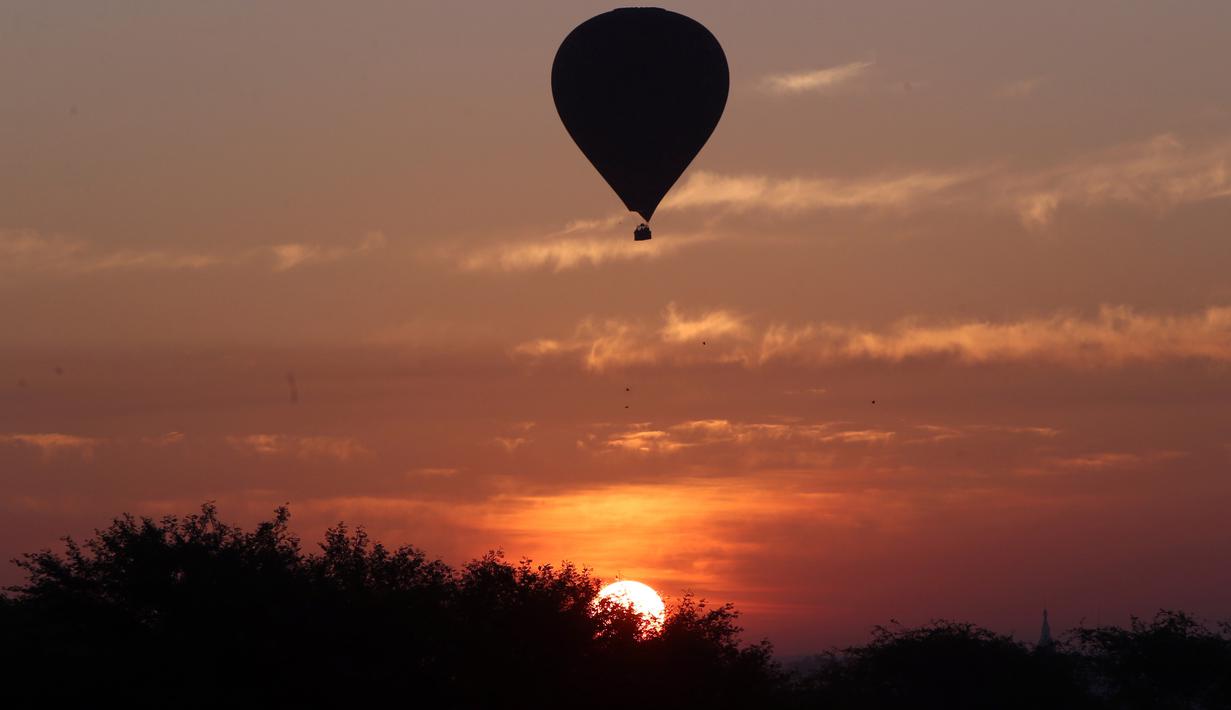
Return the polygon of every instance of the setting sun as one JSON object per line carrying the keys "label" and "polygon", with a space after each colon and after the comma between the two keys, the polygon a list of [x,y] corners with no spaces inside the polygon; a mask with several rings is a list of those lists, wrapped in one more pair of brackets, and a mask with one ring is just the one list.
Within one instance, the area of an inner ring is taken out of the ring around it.
{"label": "setting sun", "polygon": [[633,611],[643,616],[650,627],[656,631],[662,628],[665,616],[665,604],[656,591],[647,585],[636,581],[626,580],[613,583],[602,588],[596,597],[596,601],[607,599],[617,604],[631,607]]}

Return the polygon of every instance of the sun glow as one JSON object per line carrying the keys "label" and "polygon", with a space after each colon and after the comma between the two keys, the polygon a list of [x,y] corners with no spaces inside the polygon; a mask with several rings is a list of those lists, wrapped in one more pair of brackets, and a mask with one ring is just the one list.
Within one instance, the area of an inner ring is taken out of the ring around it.
{"label": "sun glow", "polygon": [[596,602],[603,600],[609,600],[617,604],[629,607],[644,618],[648,626],[655,631],[661,630],[665,617],[665,603],[654,589],[640,582],[629,580],[625,580],[610,584],[601,589],[596,598]]}

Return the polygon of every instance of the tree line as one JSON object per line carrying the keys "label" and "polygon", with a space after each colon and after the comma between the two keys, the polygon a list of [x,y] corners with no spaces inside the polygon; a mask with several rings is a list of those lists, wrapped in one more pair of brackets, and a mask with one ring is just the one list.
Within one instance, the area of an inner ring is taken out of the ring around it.
{"label": "tree line", "polygon": [[410,546],[391,549],[342,524],[328,530],[318,550],[305,553],[284,507],[251,531],[226,523],[209,503],[194,515],[153,519],[123,515],[82,543],[66,538],[63,551],[32,552],[16,560],[26,579],[0,596],[0,660],[6,707],[50,707],[124,701],[128,706],[355,707],[366,705],[436,708],[539,707],[612,708],[1231,708],[1231,625],[1205,625],[1187,614],[1167,611],[1124,628],[1108,626],[1074,629],[1047,648],[1036,648],[970,624],[940,621],[921,627],[879,626],[863,646],[832,650],[788,669],[775,661],[770,643],[742,641],[736,608],[686,596],[673,603],[660,630],[623,606],[595,600],[601,582],[583,567],[512,562],[495,552],[454,568]]}

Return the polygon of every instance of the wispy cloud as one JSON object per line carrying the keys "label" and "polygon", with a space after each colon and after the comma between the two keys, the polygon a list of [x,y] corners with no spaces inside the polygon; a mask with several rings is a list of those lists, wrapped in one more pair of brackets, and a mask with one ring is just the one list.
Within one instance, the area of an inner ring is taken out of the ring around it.
{"label": "wispy cloud", "polygon": [[1164,134],[1144,142],[1122,146],[1035,174],[1003,177],[998,183],[1004,204],[1014,208],[1026,225],[1042,227],[1050,223],[1058,209],[1065,205],[1096,207],[1117,204],[1135,206],[1162,212],[1182,205],[1231,196],[1231,140],[1198,147],[1187,146],[1174,135]]}
{"label": "wispy cloud", "polygon": [[366,234],[356,245],[326,246],[316,244],[294,243],[279,244],[269,248],[274,258],[274,271],[285,271],[307,265],[332,262],[355,256],[362,256],[385,247],[388,238],[381,232],[375,231]]}
{"label": "wispy cloud", "polygon": [[814,444],[872,444],[888,442],[894,438],[895,432],[870,429],[847,429],[839,422],[811,423],[782,423],[734,422],[722,419],[684,421],[662,429],[639,428],[611,433],[600,441],[603,450],[633,452],[641,454],[670,454],[697,447],[727,445],[756,446],[772,443],[780,445],[792,442]]}
{"label": "wispy cloud", "polygon": [[510,454],[534,441],[528,435],[535,427],[537,422],[531,421],[514,422],[509,428],[513,431],[505,436],[496,436],[491,439],[491,443]]}
{"label": "wispy cloud", "polygon": [[228,251],[202,252],[154,248],[125,248],[108,250],[83,239],[57,234],[46,234],[30,229],[0,229],[0,273],[43,273],[84,274],[111,271],[190,271],[226,266],[264,264],[273,270],[280,272],[311,264],[330,262],[350,257],[366,255],[385,246],[386,239],[382,232],[370,232],[355,244],[329,246],[305,243],[289,243]]}
{"label": "wispy cloud", "polygon": [[753,552],[763,545],[732,533],[731,520],[738,519],[745,525],[757,520],[777,520],[797,516],[824,517],[849,515],[850,507],[843,507],[844,495],[801,491],[796,486],[770,485],[765,475],[744,479],[726,478],[721,481],[688,479],[659,485],[626,485],[582,490],[562,495],[500,497],[483,508],[487,514],[470,516],[498,534],[510,548],[539,559],[552,559],[561,552],[561,541],[567,541],[568,554],[584,559],[602,574],[617,574],[644,579],[670,589],[732,583],[727,557]]}
{"label": "wispy cloud", "polygon": [[516,354],[534,357],[580,354],[588,370],[600,371],[612,365],[621,366],[655,363],[662,357],[664,349],[677,348],[683,350],[701,343],[703,333],[708,340],[731,335],[738,342],[746,342],[749,333],[744,324],[744,316],[722,309],[705,311],[691,317],[682,313],[673,303],[665,309],[663,326],[655,331],[648,331],[643,325],[619,319],[586,318],[579,324],[572,338],[560,339],[543,338],[520,344],[513,349]]}
{"label": "wispy cloud", "polygon": [[406,474],[408,477],[415,478],[421,477],[426,478],[450,478],[457,475],[461,469],[450,467],[421,467],[410,470]]}
{"label": "wispy cloud", "polygon": [[28,229],[0,229],[0,267],[6,266],[10,269],[42,268],[46,265],[68,263],[76,259],[78,255],[86,246],[83,242],[60,235],[51,235],[45,236],[34,230]]}
{"label": "wispy cloud", "polygon": [[1041,77],[1034,77],[1018,80],[1006,83],[996,88],[993,94],[996,98],[1007,99],[1021,99],[1026,98],[1032,95],[1043,85],[1045,80]]}
{"label": "wispy cloud", "polygon": [[531,442],[531,439],[525,437],[515,436],[504,437],[502,436],[492,438],[492,443],[504,450],[507,453],[512,453]]}
{"label": "wispy cloud", "polygon": [[674,234],[671,239],[653,240],[639,244],[634,250],[625,240],[612,237],[572,238],[556,239],[539,243],[505,244],[477,250],[463,256],[459,261],[460,269],[467,271],[488,271],[511,272],[539,269],[560,272],[584,266],[593,266],[619,261],[654,260],[705,240],[707,236]]}
{"label": "wispy cloud", "polygon": [[183,443],[186,438],[184,433],[177,431],[171,431],[159,436],[142,437],[140,441],[144,444],[156,447],[163,447],[175,445]]}
{"label": "wispy cloud", "polygon": [[694,172],[664,200],[664,209],[680,210],[721,208],[739,212],[759,210],[782,214],[796,214],[811,211],[873,209],[903,212],[938,207],[983,210],[989,208],[1015,214],[1027,227],[1047,227],[1064,205],[1089,208],[1121,206],[1160,213],[1188,204],[1231,196],[1231,140],[1188,146],[1172,134],[1164,134],[1145,141],[1123,145],[1048,168],[1021,171],[1008,167],[971,166],[951,170],[892,173],[857,178],[775,177],[764,175],[726,175],[702,171]]}
{"label": "wispy cloud", "polygon": [[631,229],[622,214],[604,219],[580,220],[569,223],[563,230],[542,236],[528,236],[514,241],[479,247],[450,255],[460,270],[472,272],[513,272],[533,270],[545,270],[557,273],[583,267],[595,267],[606,263],[655,260],[714,238],[713,234],[697,233],[673,233],[670,239],[656,239],[631,245]]}
{"label": "wispy cloud", "polygon": [[838,66],[777,74],[765,77],[761,85],[769,92],[780,95],[793,95],[810,92],[821,93],[831,91],[857,78],[874,65],[872,61],[857,61]]}
{"label": "wispy cloud", "polygon": [[1140,452],[1097,452],[1055,457],[1050,458],[1018,468],[1015,473],[1025,476],[1051,476],[1126,471],[1156,465],[1162,462],[1184,459],[1188,456],[1187,452],[1171,450],[1147,450]]}
{"label": "wispy cloud", "polygon": [[305,460],[320,460],[325,459],[345,462],[362,455],[370,454],[370,451],[354,438],[331,436],[308,436],[265,434],[251,434],[226,437],[229,444],[236,449],[261,456],[291,456]]}
{"label": "wispy cloud", "polygon": [[91,459],[99,449],[105,447],[115,450],[137,446],[141,447],[164,448],[184,443],[186,437],[184,433],[177,431],[171,431],[157,436],[89,436],[59,433],[16,433],[0,434],[0,445],[26,447],[38,450],[47,459],[63,454],[73,454],[85,459]]}
{"label": "wispy cloud", "polygon": [[162,250],[123,249],[110,251],[100,250],[84,240],[59,234],[46,235],[31,229],[0,229],[0,271],[53,271],[79,273],[129,269],[140,270],[171,270],[200,269],[216,265],[222,261],[220,257],[208,254]]}
{"label": "wispy cloud", "polygon": [[203,269],[221,264],[225,261],[221,256],[195,253],[181,253],[159,250],[138,250],[126,249],[100,255],[80,265],[78,270],[86,272],[114,270],[141,270],[164,271],[193,270]]}
{"label": "wispy cloud", "polygon": [[51,457],[58,454],[69,453],[77,454],[84,458],[88,458],[92,456],[96,448],[102,444],[103,440],[98,438],[58,433],[12,433],[8,434],[0,434],[0,444],[17,445],[36,449],[45,457]]}
{"label": "wispy cloud", "polygon": [[[753,368],[776,360],[818,365],[855,361],[898,362],[915,359],[938,359],[962,364],[1044,362],[1073,367],[1121,366],[1130,363],[1190,359],[1231,361],[1231,307],[1213,307],[1186,316],[1141,314],[1125,306],[1107,306],[1091,317],[1063,314],[1004,322],[975,321],[928,324],[908,319],[879,330],[829,323],[754,323],[749,316],[726,310],[705,311],[689,319],[672,304],[665,310],[663,327],[616,319],[584,319],[570,338],[533,340],[517,347],[514,354],[535,359],[555,357],[578,358],[584,368],[593,371],[634,365],[661,364],[673,366],[724,362]],[[706,332],[701,324],[712,324],[715,330]]]}
{"label": "wispy cloud", "polygon": [[730,311],[720,309],[703,312],[694,317],[690,317],[682,312],[675,304],[668,304],[665,315],[666,324],[659,330],[663,341],[670,343],[694,343],[706,338],[715,339],[729,336],[742,337],[747,333],[745,318]]}
{"label": "wispy cloud", "polygon": [[855,179],[789,178],[779,179],[756,175],[728,176],[702,171],[693,172],[682,186],[669,194],[664,203],[665,208],[682,209],[720,206],[738,210],[761,209],[782,212],[871,208],[914,208],[925,201],[934,205],[937,198],[980,175],[979,170],[952,172],[920,172]]}

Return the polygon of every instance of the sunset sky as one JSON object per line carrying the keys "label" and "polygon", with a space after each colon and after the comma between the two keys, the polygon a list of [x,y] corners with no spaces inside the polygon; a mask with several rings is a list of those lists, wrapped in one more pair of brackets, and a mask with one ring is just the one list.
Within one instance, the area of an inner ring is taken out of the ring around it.
{"label": "sunset sky", "polygon": [[[1219,619],[1231,613],[1231,280],[1231,2],[699,2],[666,4],[704,23],[724,46],[731,72],[730,101],[713,137],[655,214],[653,241],[634,244],[630,215],[568,137],[553,106],[548,76],[557,46],[575,25],[613,6],[594,2],[99,3],[8,0],[0,6],[0,556],[5,560],[104,525],[117,513],[184,514],[213,499],[224,517],[250,525],[284,502],[307,545],[339,519],[456,564],[498,547],[512,559],[588,564],[600,577],[637,579],[676,599],[686,591],[738,605],[750,640],[768,636],[784,654],[862,641],[875,623],[960,618],[1033,640],[1046,603],[1056,630],[1177,608]],[[5,565],[0,585],[19,581],[19,569]]]}

